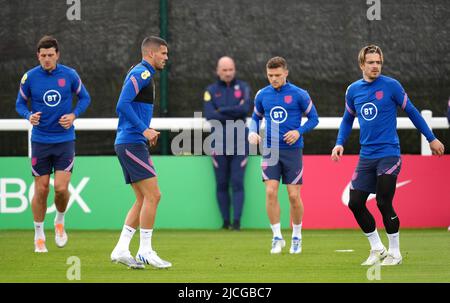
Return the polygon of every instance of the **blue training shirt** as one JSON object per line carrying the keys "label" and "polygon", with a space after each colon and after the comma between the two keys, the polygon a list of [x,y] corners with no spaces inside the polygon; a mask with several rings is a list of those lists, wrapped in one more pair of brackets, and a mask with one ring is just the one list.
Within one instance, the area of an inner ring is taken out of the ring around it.
{"label": "blue training shirt", "polygon": [[[233,137],[233,148],[228,147],[228,151],[234,154],[246,148],[247,144],[247,134],[248,130],[245,127],[246,119],[252,103],[250,86],[245,82],[238,79],[234,79],[228,84],[219,79],[214,83],[208,86],[205,91],[203,96],[204,104],[204,112],[207,120],[216,120],[220,122],[222,126],[222,142],[213,142],[213,148],[220,150],[221,146],[223,150],[223,154],[226,154],[227,148],[227,140],[231,141],[230,138]],[[235,122],[241,120],[244,129],[237,129],[227,130],[226,121],[231,121]],[[238,132],[245,134],[243,142],[240,142]],[[228,132],[235,132],[232,134]]]}
{"label": "blue training shirt", "polygon": [[351,131],[353,122],[356,116],[360,125],[360,145],[361,143],[360,158],[374,159],[391,156],[400,156],[400,146],[397,131],[397,106],[401,107],[407,114],[417,129],[419,129],[429,142],[433,141],[435,137],[423,118],[409,99],[401,84],[396,79],[381,75],[371,83],[361,79],[351,84],[347,89],[345,99],[345,113],[339,129],[336,145],[344,145]]}
{"label": "blue training shirt", "polygon": [[[16,110],[20,116],[28,120],[31,114],[38,112],[42,112],[39,125],[33,125],[31,140],[33,142],[52,144],[75,140],[75,132],[73,124],[68,130],[64,128],[58,123],[62,115],[73,113],[77,118],[86,110],[90,103],[90,97],[79,76],[75,70],[62,64],[57,64],[56,68],[50,72],[42,68],[41,65],[35,67],[24,74],[21,80],[18,96],[16,102]],[[72,110],[72,101],[74,92],[78,96],[78,101],[76,107]],[[29,100],[31,104],[31,113],[27,105]]]}
{"label": "blue training shirt", "polygon": [[149,127],[153,113],[153,104],[155,97],[155,89],[153,81],[153,77],[155,70],[147,61],[143,60],[131,69],[126,76],[116,108],[119,119],[116,137],[115,144],[134,143],[142,143],[146,144],[148,140],[144,137],[143,132]]}
{"label": "blue training shirt", "polygon": [[[264,117],[266,121],[266,133],[264,146],[269,148],[274,145],[272,140],[276,139],[279,149],[303,148],[303,134],[312,130],[319,122],[316,109],[307,91],[306,91],[288,82],[277,90],[273,86],[269,85],[260,90],[255,97],[255,105],[250,128],[250,132],[258,133],[260,120]],[[283,141],[283,135],[292,130],[298,130],[300,137],[294,144],[290,145]],[[308,118],[304,125],[300,124],[304,113]]]}

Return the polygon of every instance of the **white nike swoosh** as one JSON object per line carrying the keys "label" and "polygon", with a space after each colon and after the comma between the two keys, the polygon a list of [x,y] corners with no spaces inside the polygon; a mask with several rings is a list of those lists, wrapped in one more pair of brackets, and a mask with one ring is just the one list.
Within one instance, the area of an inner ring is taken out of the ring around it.
{"label": "white nike swoosh", "polygon": [[[348,206],[349,198],[349,192],[351,183],[350,181],[344,189],[341,198],[342,203],[347,206]],[[407,181],[403,181],[396,184],[396,188],[399,188],[412,182],[412,180],[405,180]],[[374,194],[370,194],[367,200],[368,201],[372,200],[376,198],[376,195]]]}

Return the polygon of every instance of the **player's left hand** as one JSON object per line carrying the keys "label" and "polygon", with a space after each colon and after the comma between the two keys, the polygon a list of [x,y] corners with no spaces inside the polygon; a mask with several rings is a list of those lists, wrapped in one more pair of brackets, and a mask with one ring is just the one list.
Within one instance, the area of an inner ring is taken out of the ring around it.
{"label": "player's left hand", "polygon": [[255,145],[261,143],[261,138],[258,134],[254,132],[250,132],[248,136],[248,140],[250,144]]}
{"label": "player's left hand", "polygon": [[443,156],[445,148],[443,144],[437,139],[436,139],[429,143],[429,145],[433,155]]}
{"label": "player's left hand", "polygon": [[155,130],[156,129],[149,128],[144,131],[143,135],[149,140],[150,146],[155,146],[157,143],[158,138],[160,134],[161,133]]}
{"label": "player's left hand", "polygon": [[62,116],[59,120],[59,123],[63,128],[68,129],[72,126],[75,119],[75,114],[71,113],[70,114],[66,114]]}
{"label": "player's left hand", "polygon": [[300,135],[298,131],[296,130],[292,130],[288,132],[283,136],[283,140],[288,144],[291,145],[293,144],[299,139]]}

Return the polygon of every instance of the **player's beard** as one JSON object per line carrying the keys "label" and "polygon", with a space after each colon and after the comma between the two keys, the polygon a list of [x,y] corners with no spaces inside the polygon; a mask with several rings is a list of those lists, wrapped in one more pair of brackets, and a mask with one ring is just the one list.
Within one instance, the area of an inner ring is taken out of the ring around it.
{"label": "player's beard", "polygon": [[369,79],[373,81],[374,80],[375,80],[380,76],[381,72],[379,70],[377,71],[372,71],[368,74],[366,75]]}
{"label": "player's beard", "polygon": [[161,62],[157,67],[157,70],[161,71],[162,70],[163,70],[166,64],[166,61]]}

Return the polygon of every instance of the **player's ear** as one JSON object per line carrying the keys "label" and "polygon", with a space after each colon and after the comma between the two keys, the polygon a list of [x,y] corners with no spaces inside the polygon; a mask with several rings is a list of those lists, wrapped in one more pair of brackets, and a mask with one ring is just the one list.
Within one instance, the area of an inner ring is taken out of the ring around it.
{"label": "player's ear", "polygon": [[155,56],[155,52],[156,53],[154,49],[150,48],[148,52],[149,56],[152,58],[156,57]]}
{"label": "player's ear", "polygon": [[155,54],[158,52],[159,48],[155,48],[154,46],[150,46],[148,49],[148,53],[149,57],[154,58]]}

